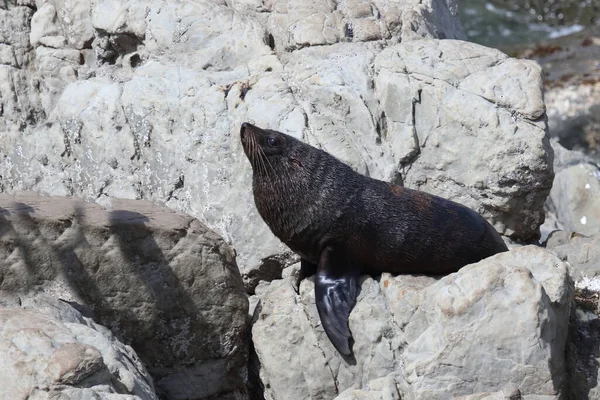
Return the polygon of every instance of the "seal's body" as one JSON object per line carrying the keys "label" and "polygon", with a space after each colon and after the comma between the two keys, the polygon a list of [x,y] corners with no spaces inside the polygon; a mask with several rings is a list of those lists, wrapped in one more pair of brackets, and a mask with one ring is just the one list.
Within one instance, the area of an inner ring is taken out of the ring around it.
{"label": "seal's body", "polygon": [[399,273],[444,274],[455,272],[460,268],[507,249],[502,239],[489,223],[473,210],[451,201],[423,192],[397,186],[361,175],[329,154],[282,133],[261,129],[244,122],[241,129],[241,137],[244,149],[253,167],[253,188],[255,203],[260,214],[274,234],[302,258],[302,270],[304,274],[316,273],[315,286],[317,308],[326,333],[338,351],[345,356],[350,354],[348,318],[358,293],[358,276],[362,273]]}

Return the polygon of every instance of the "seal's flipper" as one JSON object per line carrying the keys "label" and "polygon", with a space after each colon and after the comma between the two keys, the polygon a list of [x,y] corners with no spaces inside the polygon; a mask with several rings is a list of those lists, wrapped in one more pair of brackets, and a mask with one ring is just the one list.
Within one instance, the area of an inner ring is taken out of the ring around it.
{"label": "seal's flipper", "polygon": [[330,340],[341,355],[351,355],[349,341],[351,334],[348,324],[348,319],[351,311],[355,304],[358,293],[358,279],[359,271],[353,267],[343,254],[329,245],[321,255],[315,281],[315,295],[318,312],[325,331]]}

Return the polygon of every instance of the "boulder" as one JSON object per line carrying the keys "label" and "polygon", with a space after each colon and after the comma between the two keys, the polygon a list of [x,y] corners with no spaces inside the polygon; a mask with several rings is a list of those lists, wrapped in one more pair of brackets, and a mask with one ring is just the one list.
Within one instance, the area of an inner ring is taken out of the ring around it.
{"label": "boulder", "polygon": [[472,208],[482,214],[504,235],[522,239],[529,239],[538,236],[538,229],[544,218],[543,205],[552,184],[552,151],[547,138],[543,117],[545,109],[540,89],[542,83],[540,66],[532,62],[512,59],[500,52],[473,44],[453,41],[417,42],[387,48],[375,60],[375,90],[382,109],[382,135],[389,138],[396,156],[398,170],[408,171],[402,177],[405,185],[449,198]]}
{"label": "boulder", "polygon": [[351,313],[349,323],[355,342],[353,346],[354,358],[343,360],[330,343],[321,326],[314,301],[314,285],[312,279],[302,280],[298,294],[294,288],[294,274],[286,271],[285,279],[259,285],[256,292],[259,300],[253,319],[252,338],[260,365],[259,373],[267,399],[330,399],[339,395],[341,399],[361,398],[365,391],[376,391],[365,398],[446,399],[450,395],[459,396],[498,391],[506,385],[514,385],[524,395],[557,396],[562,392],[565,381],[564,354],[570,303],[574,292],[566,264],[549,251],[535,246],[523,246],[465,267],[458,272],[439,279],[422,276],[384,274],[376,279],[367,276],[361,277],[361,290],[357,304]]}
{"label": "boulder", "polygon": [[401,394],[394,379],[393,374],[384,378],[376,379],[368,383],[366,389],[357,389],[353,388],[346,390],[333,400],[402,400]]}
{"label": "boulder", "polygon": [[600,275],[600,233],[590,237],[575,232],[561,231],[556,231],[550,235],[546,244],[546,248],[554,252],[561,259],[568,262],[570,267],[570,274],[576,282],[581,281],[586,278],[593,278]]}
{"label": "boulder", "polygon": [[[570,230],[559,218],[558,214],[568,222],[572,219],[574,208],[579,208],[577,201],[566,204],[562,203],[565,198],[567,202],[574,197],[572,194],[564,193],[563,190],[569,190],[582,191],[581,187],[572,187],[572,182],[566,182],[565,176],[570,173],[560,174],[566,169],[580,165],[586,165],[592,168],[596,165],[593,157],[580,151],[574,150],[569,150],[562,146],[556,138],[552,138],[551,144],[554,154],[554,159],[553,163],[555,175],[561,174],[560,183],[547,199],[544,208],[546,215],[544,222],[540,229],[541,234],[540,243],[546,242],[550,234],[555,231]],[[592,209],[593,212],[595,201],[588,198],[583,204],[585,209]],[[554,203],[553,198],[562,206],[560,211]],[[591,189],[591,184],[587,190],[586,185],[584,182],[583,188],[585,191]],[[585,221],[587,225],[587,216]],[[580,224],[575,226],[581,226],[581,222]]]}
{"label": "boulder", "polygon": [[280,278],[282,268],[298,261],[271,233],[254,208],[251,190],[251,170],[238,139],[239,126],[244,120],[283,131],[325,149],[360,172],[379,179],[401,183],[459,201],[483,214],[503,234],[524,240],[536,237],[543,217],[542,206],[552,182],[551,150],[546,137],[540,68],[531,61],[511,59],[498,51],[452,39],[465,39],[457,16],[457,1],[384,2],[379,0],[328,2],[197,1],[193,2],[49,0],[38,6],[0,6],[0,27],[6,19],[14,28],[0,44],[0,124],[0,192],[15,193],[26,189],[51,195],[74,195],[105,205],[113,198],[145,199],[188,213],[203,222],[235,247],[246,290],[252,292],[260,280]]}
{"label": "boulder", "polygon": [[464,395],[472,393],[498,391],[503,384],[515,384],[524,395],[559,395],[565,383],[564,354],[570,303],[574,292],[567,271],[567,265],[550,252],[536,246],[525,246],[466,267],[455,274],[449,275],[421,292],[421,305],[405,329],[408,343],[404,353],[405,377],[417,399],[442,399],[447,392]]}
{"label": "boulder", "polygon": [[590,163],[579,163],[565,168],[557,173],[548,200],[547,209],[556,216],[563,229],[580,233],[586,235],[594,235],[600,232],[600,169],[597,165]]}
{"label": "boulder", "polygon": [[247,317],[248,303],[233,251],[220,237],[190,216],[142,201],[113,200],[108,208],[65,197],[46,197],[26,193],[15,196],[0,194],[0,292],[25,297],[41,291],[89,309],[94,319],[112,330],[118,338],[135,350],[153,377],[158,391],[170,399],[202,399],[217,396],[228,398],[245,396],[247,357]]}
{"label": "boulder", "polygon": [[0,300],[4,307],[0,307],[0,365],[0,398],[14,400],[37,399],[59,399],[63,400],[90,399],[115,400],[159,400],[153,388],[152,379],[131,347],[123,344],[106,328],[85,317],[66,302],[43,294],[19,300],[19,304],[10,305],[11,301],[3,296]]}

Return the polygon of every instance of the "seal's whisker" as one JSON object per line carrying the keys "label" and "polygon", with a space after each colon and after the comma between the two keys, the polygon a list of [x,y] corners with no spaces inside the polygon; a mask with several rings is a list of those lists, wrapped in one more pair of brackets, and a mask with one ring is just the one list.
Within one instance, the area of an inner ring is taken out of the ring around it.
{"label": "seal's whisker", "polygon": [[272,191],[276,191],[275,190],[267,165],[270,167],[273,173],[273,177],[277,177],[277,173],[264,152],[260,145],[256,141],[256,147],[258,155],[262,165],[262,169],[267,179],[269,186]]}
{"label": "seal's whisker", "polygon": [[253,134],[252,139],[252,149],[259,172],[264,172],[265,166],[264,168],[264,163],[262,159],[261,155],[259,152],[259,146],[256,140],[256,138]]}
{"label": "seal's whisker", "polygon": [[259,147],[260,152],[261,152],[264,157],[264,158],[273,172],[275,175],[276,173],[276,172],[274,168],[264,153],[264,151]]}
{"label": "seal's whisker", "polygon": [[249,153],[251,156],[251,162],[253,167],[257,167],[257,163],[255,145],[253,135],[249,135],[248,144],[248,149]]}
{"label": "seal's whisker", "polygon": [[254,141],[253,136],[254,135],[248,134],[247,139],[247,144],[249,157],[251,161],[252,166],[255,167],[257,166],[256,154]]}
{"label": "seal's whisker", "polygon": [[257,150],[258,148],[258,154],[260,155],[260,159],[262,163],[264,173],[267,178],[267,182],[268,181],[270,186],[272,187],[271,177],[269,171],[267,167],[268,160],[262,149],[258,145]]}
{"label": "seal's whisker", "polygon": [[256,165],[259,173],[263,173],[264,174],[268,177],[268,173],[263,159],[263,156],[260,151],[260,147],[258,143],[257,144],[256,136],[252,134],[251,138],[252,148],[253,155],[255,158]]}

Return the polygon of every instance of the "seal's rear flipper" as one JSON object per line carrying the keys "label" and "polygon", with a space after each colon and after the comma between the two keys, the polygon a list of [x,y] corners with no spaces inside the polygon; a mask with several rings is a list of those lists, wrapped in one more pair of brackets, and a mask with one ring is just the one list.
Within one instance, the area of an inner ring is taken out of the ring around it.
{"label": "seal's rear flipper", "polygon": [[351,311],[355,304],[358,293],[358,279],[359,271],[353,267],[342,252],[328,245],[324,250],[321,255],[315,281],[315,293],[318,312],[325,331],[330,340],[341,355],[351,355],[349,341],[352,337],[348,325],[348,319]]}

